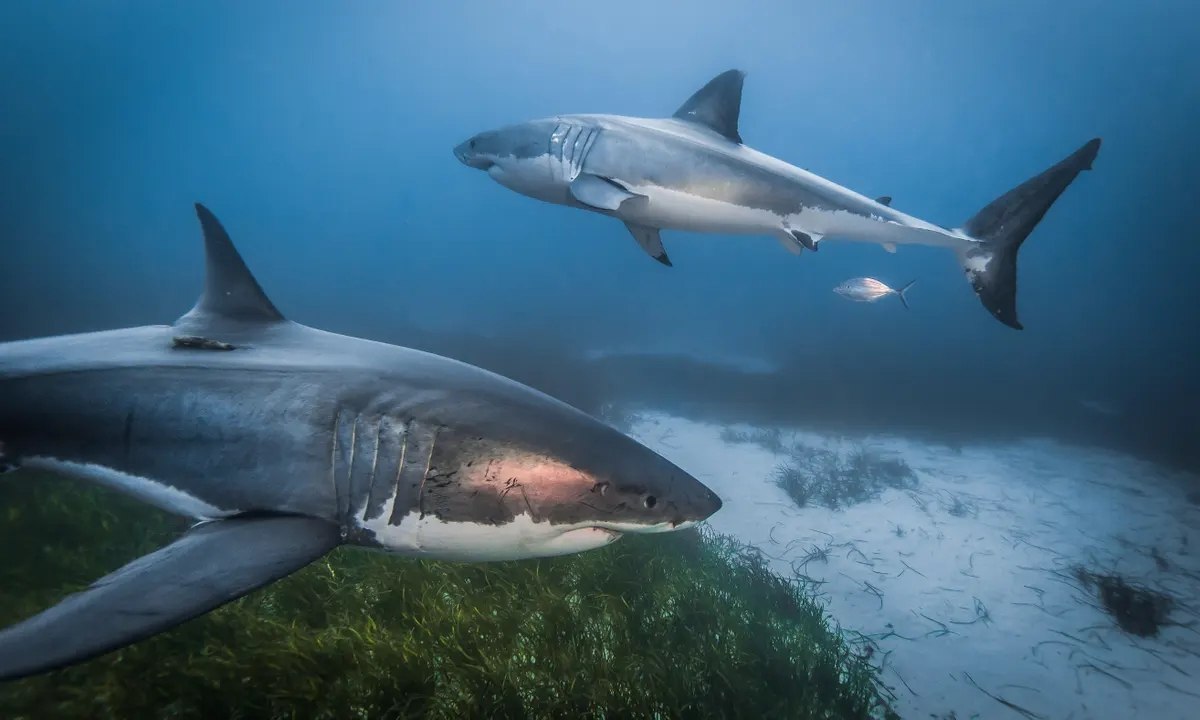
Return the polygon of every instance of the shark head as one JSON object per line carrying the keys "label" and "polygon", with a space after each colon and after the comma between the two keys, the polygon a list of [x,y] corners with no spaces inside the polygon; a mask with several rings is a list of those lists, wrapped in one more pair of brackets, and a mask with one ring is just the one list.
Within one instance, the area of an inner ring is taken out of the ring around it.
{"label": "shark head", "polygon": [[492,179],[512,190],[537,199],[560,204],[567,202],[569,186],[590,146],[595,131],[555,118],[548,118],[508,126],[479,133],[453,148],[458,161],[470,167],[486,171]]}
{"label": "shark head", "polygon": [[[511,401],[494,397],[492,407],[474,406],[471,420],[460,424],[450,420],[411,449],[428,449],[428,468],[405,513],[386,513],[362,526],[382,548],[406,554],[449,560],[483,561],[510,560],[575,553],[607,545],[627,534],[661,533],[686,528],[710,516],[722,506],[719,498],[698,480],[643,445],[609,427],[557,402],[538,402],[533,397]],[[487,419],[509,417],[509,422],[497,425]]]}
{"label": "shark head", "polygon": [[205,207],[197,206],[206,240],[207,288],[196,305],[174,328],[208,341],[226,340],[222,347],[254,346],[262,350],[277,345],[296,348],[345,370],[329,391],[338,397],[331,426],[322,418],[333,454],[314,487],[327,488],[331,474],[337,508],[334,517],[349,541],[410,555],[470,561],[507,560],[571,553],[605,545],[627,533],[654,533],[686,528],[719,510],[722,501],[701,482],[642,444],[578,409],[513,380],[455,360],[415,350],[325,333],[286,320],[262,291],[217,219]]}

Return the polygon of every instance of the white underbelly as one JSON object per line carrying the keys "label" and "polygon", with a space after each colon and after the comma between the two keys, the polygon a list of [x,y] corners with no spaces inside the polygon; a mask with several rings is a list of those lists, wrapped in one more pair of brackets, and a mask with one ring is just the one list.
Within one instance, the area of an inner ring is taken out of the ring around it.
{"label": "white underbelly", "polygon": [[625,221],[657,228],[728,234],[773,234],[781,227],[782,217],[769,211],[715,200],[657,186],[626,186],[630,192],[644,196],[647,200],[636,202],[627,201],[616,214]]}
{"label": "white underbelly", "polygon": [[377,542],[387,551],[414,557],[456,561],[479,562],[505,561],[571,554],[607,545],[621,537],[621,533],[583,524],[570,526],[554,525],[546,521],[536,522],[527,514],[520,514],[507,523],[497,524],[465,522],[446,522],[430,514],[410,511],[395,525],[390,524],[388,513],[369,521],[359,522],[360,527],[371,532]]}
{"label": "white underbelly", "polygon": [[736,235],[777,235],[782,231],[800,231],[817,238],[827,237],[889,245],[917,244],[959,248],[970,241],[965,238],[915,219],[908,224],[840,209],[805,208],[797,214],[781,215],[767,210],[712,199],[677,190],[655,186],[625,185],[629,191],[645,197],[644,201],[626,201],[617,213],[621,220],[650,227]]}
{"label": "white underbelly", "polygon": [[970,242],[967,238],[912,218],[910,225],[878,216],[872,216],[841,209],[828,210],[815,208],[804,208],[801,212],[786,216],[782,221],[784,228],[798,230],[817,237],[892,245],[916,244],[952,248],[957,249]]}
{"label": "white underbelly", "polygon": [[162,480],[139,476],[98,464],[65,460],[48,456],[32,456],[22,459],[22,467],[50,472],[88,480],[121,492],[168,512],[200,520],[210,520],[239,514],[239,509],[218,508],[199,498]]}

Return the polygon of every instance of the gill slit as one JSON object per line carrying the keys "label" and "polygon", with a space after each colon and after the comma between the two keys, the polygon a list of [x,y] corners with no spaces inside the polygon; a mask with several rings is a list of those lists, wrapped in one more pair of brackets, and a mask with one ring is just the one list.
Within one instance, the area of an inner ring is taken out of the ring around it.
{"label": "gill slit", "polygon": [[375,424],[376,429],[371,466],[368,479],[363,494],[363,498],[364,518],[375,483],[379,457],[379,449],[382,441],[382,437],[384,422],[384,417],[380,416]]}
{"label": "gill slit", "polygon": [[339,449],[338,436],[338,431],[341,425],[342,408],[339,408],[335,413],[331,432],[332,440],[329,466],[330,468],[330,478],[331,488],[335,502],[335,506],[340,513],[340,505],[337,480],[338,466],[337,458]]}
{"label": "gill slit", "polygon": [[393,484],[393,490],[388,511],[388,525],[399,525],[401,518],[397,517],[397,504],[401,490],[401,482],[406,462],[407,450],[412,432],[412,421],[407,421],[401,427],[402,434],[401,439],[400,456]]}
{"label": "gill slit", "polygon": [[356,438],[360,415],[356,413],[353,418],[349,442],[350,451],[343,483],[343,492],[339,497],[339,518],[342,522],[344,534],[346,522],[351,514],[350,505],[353,500],[350,496],[353,486],[353,480],[354,462],[356,454]]}
{"label": "gill slit", "polygon": [[425,468],[421,475],[421,479],[418,491],[418,505],[419,519],[423,519],[425,515],[424,500],[424,486],[426,482],[432,461],[432,457],[438,434],[438,428],[434,428],[430,433],[429,446],[425,464]]}

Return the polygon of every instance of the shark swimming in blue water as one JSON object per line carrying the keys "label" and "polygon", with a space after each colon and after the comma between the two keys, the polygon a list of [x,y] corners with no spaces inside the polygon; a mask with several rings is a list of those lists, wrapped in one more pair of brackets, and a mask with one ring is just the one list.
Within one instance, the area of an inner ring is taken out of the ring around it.
{"label": "shark swimming in blue water", "polygon": [[871,198],[744,145],[738,128],[744,73],[731,69],[714,78],[694,94],[669,118],[643,118],[604,114],[560,115],[482,132],[455,147],[454,154],[464,164],[487,172],[499,184],[535,199],[601,213],[621,220],[644,252],[665,265],[672,265],[661,239],[661,229],[774,237],[790,252],[816,251],[828,237],[876,243],[891,251],[903,244],[931,245],[952,250],[985,308],[1004,325],[1021,330],[1016,307],[1018,249],[1053,203],[1081,171],[1090,169],[1102,143],[1094,138],[1050,168],[999,197],[957,228],[946,228],[893,209],[890,197]]}
{"label": "shark swimming in blue water", "polygon": [[577,409],[511,380],[460,362],[407,348],[329,333],[285,319],[252,276],[220,223],[206,208],[197,206],[206,249],[206,284],[199,302],[173,324],[0,343],[0,472],[23,468],[53,472],[103,484],[198,522],[176,542],[130,563],[41,613],[0,631],[0,680],[18,678],[82,661],[157,634],[298,570],[344,543],[410,556],[466,561],[492,561],[560,555],[604,546],[629,533],[659,533],[688,527],[718,511],[722,501],[702,483],[651,450]]}

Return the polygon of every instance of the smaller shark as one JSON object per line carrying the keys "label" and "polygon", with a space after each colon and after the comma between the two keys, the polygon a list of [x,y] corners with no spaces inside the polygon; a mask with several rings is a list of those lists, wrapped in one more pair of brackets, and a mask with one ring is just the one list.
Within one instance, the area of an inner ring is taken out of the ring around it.
{"label": "smaller shark", "polygon": [[100,483],[199,522],[174,543],[141,557],[32,617],[0,631],[0,681],[70,665],[155,635],[300,569],[344,543],[414,557],[476,562],[554,556],[602,547],[629,533],[659,533],[688,527],[718,511],[722,501],[701,482],[638,442],[563,402],[480,368],[416,350],[325,332],[285,319],[264,293],[215,216],[197,204],[205,242],[206,286],[197,304],[173,324],[0,343],[0,471],[28,468]]}
{"label": "smaller shark", "polygon": [[1053,203],[1081,171],[1090,169],[1102,141],[1093,138],[1065,159],[993,201],[959,228],[947,229],[894,209],[888,196],[873,199],[746,146],[738,129],[744,72],[729,69],[695,92],[670,118],[643,118],[606,114],[559,115],[483,132],[458,145],[453,152],[463,164],[486,171],[498,183],[532,198],[604,214],[621,220],[643,250],[662,264],[672,265],[660,238],[660,229],[690,230],[695,232],[774,236],[789,252],[816,251],[826,236],[880,244],[891,253],[900,243],[944,247],[954,251],[983,305],[1001,323],[1020,330],[1016,307],[1016,257],[1020,246]]}
{"label": "smaller shark", "polygon": [[890,295],[896,295],[906,310],[909,308],[905,293],[918,281],[914,280],[897,290],[880,281],[873,278],[864,277],[851,279],[838,284],[834,289],[835,293],[850,300],[860,302],[873,302]]}

